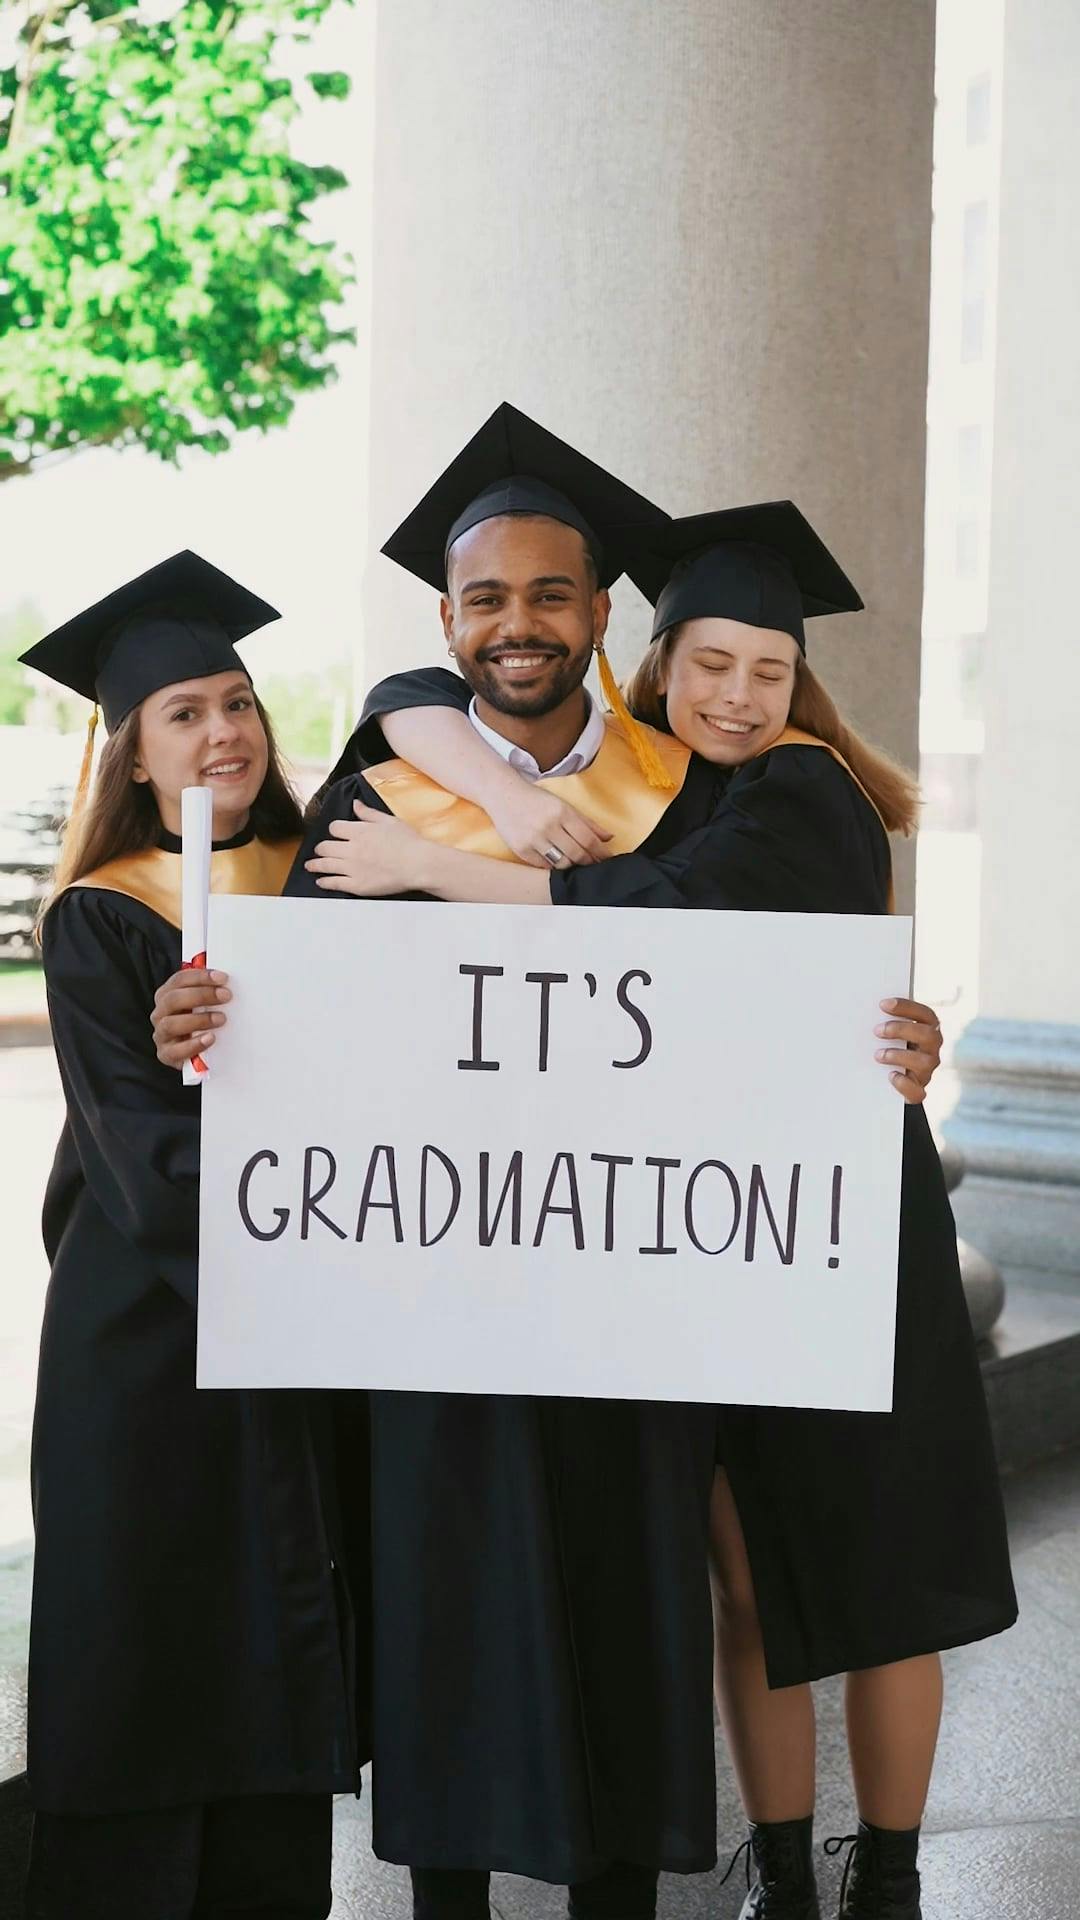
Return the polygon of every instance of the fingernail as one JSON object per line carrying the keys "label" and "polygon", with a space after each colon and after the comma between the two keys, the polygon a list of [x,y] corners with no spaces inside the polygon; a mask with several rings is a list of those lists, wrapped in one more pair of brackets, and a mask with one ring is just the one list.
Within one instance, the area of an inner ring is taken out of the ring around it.
{"label": "fingernail", "polygon": [[217,984],[224,984],[228,978],[227,972],[217,971],[211,971],[210,975],[210,979]]}
{"label": "fingernail", "polygon": [[231,998],[231,991],[228,989],[219,989],[216,997],[219,1002],[228,1002]]}
{"label": "fingernail", "polygon": [[886,1025],[880,1025],[875,1027],[874,1031],[877,1036],[886,1038],[889,1037],[888,1029]]}
{"label": "fingernail", "polygon": [[893,1011],[897,1005],[897,1000],[894,998],[886,998],[879,1002],[880,1007],[887,1011]]}
{"label": "fingernail", "polygon": [[213,1044],[214,1038],[213,1032],[209,1032],[197,1036],[197,1045],[201,1051]]}
{"label": "fingernail", "polygon": [[888,1055],[886,1050],[878,1050],[875,1055],[875,1059],[879,1062],[883,1063],[887,1062]]}

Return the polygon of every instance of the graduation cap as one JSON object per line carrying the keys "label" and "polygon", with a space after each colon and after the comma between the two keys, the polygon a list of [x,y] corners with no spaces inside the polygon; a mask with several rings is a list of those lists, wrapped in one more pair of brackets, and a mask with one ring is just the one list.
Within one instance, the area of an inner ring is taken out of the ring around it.
{"label": "graduation cap", "polygon": [[72,824],[81,812],[89,786],[99,703],[110,733],[144,699],[168,685],[229,670],[247,671],[234,648],[237,641],[280,616],[279,611],[190,550],[183,550],[138,576],[48,634],[20,657],[22,662],[94,702],[72,808]]}
{"label": "graduation cap", "polygon": [[[447,591],[448,555],[455,542],[473,527],[489,519],[518,514],[540,515],[577,529],[592,555],[600,587],[607,588],[627,569],[628,556],[644,538],[652,538],[671,523],[666,512],[505,401],[499,405],[383,546],[382,553],[442,593]],[[629,713],[601,643],[596,644],[602,690],[619,719],[646,779],[653,786],[670,789],[673,781],[646,732]]]}
{"label": "graduation cap", "polygon": [[724,617],[757,627],[790,633],[805,655],[805,618],[863,609],[861,597],[802,513],[791,501],[775,501],[673,520],[647,548],[643,546],[628,562],[626,571],[656,608],[652,637],[653,641],[682,621],[706,617]]}
{"label": "graduation cap", "polygon": [[101,706],[109,732],[144,699],[169,684],[233,669],[246,673],[234,643],[280,616],[276,609],[190,550],[183,550],[138,576],[51,632],[21,656],[22,662]]}
{"label": "graduation cap", "polygon": [[577,529],[594,555],[601,587],[610,586],[625,569],[627,553],[647,529],[665,527],[670,518],[663,510],[508,403],[500,404],[382,547],[382,553],[441,592],[447,589],[447,556],[456,539],[484,520],[514,514],[542,514]]}

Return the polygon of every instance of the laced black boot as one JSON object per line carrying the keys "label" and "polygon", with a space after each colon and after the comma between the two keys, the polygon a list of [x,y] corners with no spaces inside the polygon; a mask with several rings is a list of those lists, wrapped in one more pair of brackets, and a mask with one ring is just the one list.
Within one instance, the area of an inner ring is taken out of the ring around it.
{"label": "laced black boot", "polygon": [[922,1920],[917,1862],[920,1829],[890,1830],[872,1826],[860,1820],[857,1834],[825,1841],[825,1853],[835,1854],[846,1845],[849,1849],[842,1882],[839,1912],[840,1920]]}
{"label": "laced black boot", "polygon": [[[735,1853],[720,1884],[728,1878],[741,1854],[746,1856],[748,1893],[738,1920],[821,1920],[812,1856],[812,1820],[811,1816],[804,1819],[772,1823],[751,1823],[748,1838]],[[757,1877],[752,1885],[750,1879],[751,1859],[757,1870]]]}

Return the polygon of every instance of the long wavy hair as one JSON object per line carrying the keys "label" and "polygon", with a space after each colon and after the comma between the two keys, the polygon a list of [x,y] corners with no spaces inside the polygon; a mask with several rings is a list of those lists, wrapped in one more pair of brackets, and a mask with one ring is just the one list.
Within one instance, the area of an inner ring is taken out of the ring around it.
{"label": "long wavy hair", "polygon": [[[800,653],[796,662],[794,687],[787,725],[811,734],[839,752],[878,810],[887,831],[910,835],[917,826],[920,798],[917,782],[908,770],[885,753],[863,740],[842,718],[832,698]],[[679,625],[670,628],[649,650],[623,689],[627,703],[637,718],[670,732],[662,690],[683,627]]]}
{"label": "long wavy hair", "polygon": [[[42,905],[38,926],[58,892],[111,861],[155,846],[163,825],[151,786],[132,779],[138,752],[141,707],[137,707],[120,722],[103,747],[96,776],[83,808],[68,824],[50,889]],[[267,739],[268,769],[251,809],[250,823],[256,837],[273,843],[302,833],[300,804],[283,769],[268,713],[253,689],[254,702]]]}

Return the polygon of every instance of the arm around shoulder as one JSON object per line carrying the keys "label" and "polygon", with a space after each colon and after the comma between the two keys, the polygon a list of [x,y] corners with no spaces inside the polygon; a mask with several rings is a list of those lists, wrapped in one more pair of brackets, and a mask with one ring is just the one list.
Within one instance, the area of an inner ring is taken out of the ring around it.
{"label": "arm around shoulder", "polygon": [[616,857],[597,868],[558,873],[552,878],[552,898],[559,904],[603,904],[724,910],[870,912],[879,910],[877,883],[868,857],[860,856],[854,833],[861,812],[870,816],[871,832],[879,826],[852,780],[823,749],[791,746],[769,752],[739,768],[720,792],[709,819],[666,852],[651,857],[638,853]]}

